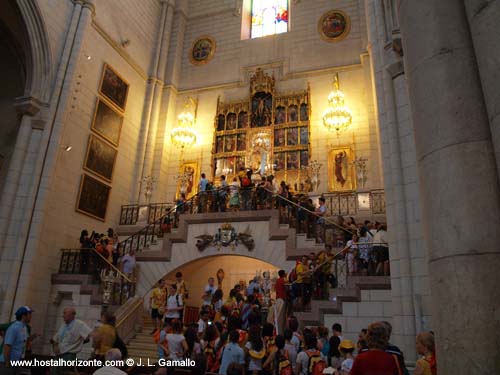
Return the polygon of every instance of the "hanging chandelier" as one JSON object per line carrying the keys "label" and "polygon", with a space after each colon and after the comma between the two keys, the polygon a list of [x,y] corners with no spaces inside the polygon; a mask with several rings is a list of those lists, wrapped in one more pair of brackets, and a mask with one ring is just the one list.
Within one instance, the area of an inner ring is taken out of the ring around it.
{"label": "hanging chandelier", "polygon": [[338,73],[335,73],[334,88],[329,94],[328,99],[328,107],[324,113],[323,118],[323,125],[330,131],[334,131],[338,134],[341,132],[346,130],[352,123],[352,115],[350,110],[345,104],[345,100],[343,92],[340,89]]}
{"label": "hanging chandelier", "polygon": [[[195,132],[193,128],[195,123],[196,109],[194,116],[189,110],[190,104],[188,100],[185,106],[184,111],[178,115],[177,122],[177,126],[171,130],[171,140],[174,145],[181,148],[181,150],[193,146],[196,142],[197,137]],[[192,98],[188,98],[193,104],[198,104]]]}

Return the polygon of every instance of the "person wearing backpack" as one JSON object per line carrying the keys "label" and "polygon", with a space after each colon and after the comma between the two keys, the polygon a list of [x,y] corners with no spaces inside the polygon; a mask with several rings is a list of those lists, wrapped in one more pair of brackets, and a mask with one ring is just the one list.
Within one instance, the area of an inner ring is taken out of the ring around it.
{"label": "person wearing backpack", "polygon": [[272,351],[269,355],[264,363],[263,368],[273,368],[272,375],[294,375],[293,368],[288,351],[285,349],[285,345],[286,341],[283,335],[278,335],[275,339],[275,345]]}
{"label": "person wearing backpack", "polygon": [[183,309],[183,303],[182,299],[177,292],[177,286],[174,284],[170,284],[168,288],[169,293],[168,295],[165,314],[165,322],[171,322],[175,319],[181,320],[181,313]]}
{"label": "person wearing backpack", "polygon": [[241,190],[242,206],[241,210],[251,210],[251,203],[252,199],[251,198],[253,185],[251,180],[252,172],[251,170],[250,170],[240,177]]}
{"label": "person wearing backpack", "polygon": [[326,363],[325,358],[322,354],[317,348],[317,338],[313,334],[309,333],[304,335],[304,338],[306,349],[305,351],[299,353],[297,357],[297,371],[298,375],[323,375],[323,370],[327,367]]}

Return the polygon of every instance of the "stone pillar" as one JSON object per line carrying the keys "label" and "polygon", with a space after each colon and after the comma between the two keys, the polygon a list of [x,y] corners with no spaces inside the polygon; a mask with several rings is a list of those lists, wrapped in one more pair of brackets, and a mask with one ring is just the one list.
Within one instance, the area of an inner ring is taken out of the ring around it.
{"label": "stone pillar", "polygon": [[500,374],[500,348],[497,334],[500,330],[500,272],[500,189],[489,125],[464,5],[460,1],[412,0],[401,0],[399,11],[411,108],[415,134],[418,170],[423,210],[424,237],[428,253],[431,297],[434,327],[437,339],[438,372],[444,374]]}
{"label": "stone pillar", "polygon": [[478,64],[484,97],[489,118],[493,144],[495,149],[497,168],[500,176],[500,1],[474,0],[464,0],[468,19],[471,31],[476,58]]}

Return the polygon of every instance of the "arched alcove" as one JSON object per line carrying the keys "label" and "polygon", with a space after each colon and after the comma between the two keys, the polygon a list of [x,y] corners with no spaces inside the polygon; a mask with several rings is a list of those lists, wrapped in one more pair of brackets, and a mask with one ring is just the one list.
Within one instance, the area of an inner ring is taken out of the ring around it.
{"label": "arched alcove", "polygon": [[225,276],[221,285],[224,295],[224,300],[228,296],[231,289],[242,280],[248,285],[249,280],[255,276],[257,272],[269,271],[274,272],[280,269],[276,266],[255,258],[248,257],[237,255],[220,255],[200,258],[184,264],[169,272],[164,278],[168,281],[174,282],[176,272],[182,272],[189,291],[189,298],[186,305],[193,306],[200,306],[202,302],[201,296],[206,285],[209,277],[214,277],[217,284],[217,279],[216,275],[218,270],[223,269]]}

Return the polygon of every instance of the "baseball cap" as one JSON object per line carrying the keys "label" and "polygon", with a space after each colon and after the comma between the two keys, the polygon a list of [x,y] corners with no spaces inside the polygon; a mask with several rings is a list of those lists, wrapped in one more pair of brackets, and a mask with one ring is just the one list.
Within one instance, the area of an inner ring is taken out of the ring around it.
{"label": "baseball cap", "polygon": [[23,307],[18,308],[15,314],[16,316],[20,316],[27,313],[31,313],[34,312],[30,307],[26,306],[21,306]]}

